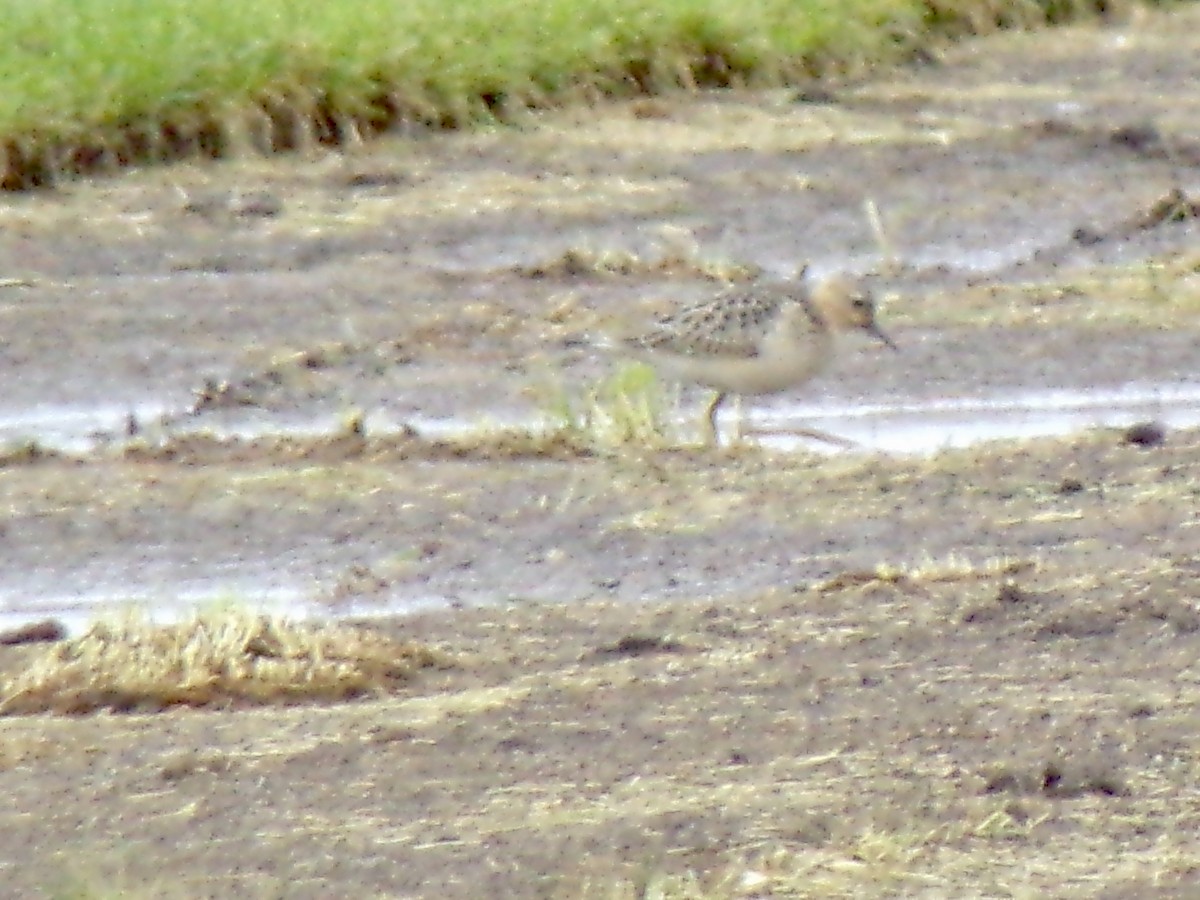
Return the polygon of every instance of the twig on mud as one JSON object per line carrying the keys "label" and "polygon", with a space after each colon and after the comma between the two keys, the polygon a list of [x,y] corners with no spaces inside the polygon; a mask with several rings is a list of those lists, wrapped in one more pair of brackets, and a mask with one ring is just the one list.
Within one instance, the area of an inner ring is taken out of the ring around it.
{"label": "twig on mud", "polygon": [[864,208],[865,214],[883,259],[883,269],[885,275],[895,275],[902,269],[903,265],[896,251],[895,246],[889,238],[885,230],[877,204],[872,198],[867,198],[864,202]]}

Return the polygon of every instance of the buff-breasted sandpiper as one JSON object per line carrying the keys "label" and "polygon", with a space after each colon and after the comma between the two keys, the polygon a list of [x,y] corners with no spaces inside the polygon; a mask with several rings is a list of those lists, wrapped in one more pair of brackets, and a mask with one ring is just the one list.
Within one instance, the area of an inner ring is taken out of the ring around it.
{"label": "buff-breasted sandpiper", "polygon": [[[716,442],[718,412],[727,397],[776,393],[801,385],[819,373],[833,360],[838,333],[862,330],[894,350],[896,346],[876,323],[876,304],[873,296],[859,281],[839,274],[812,284],[804,277],[807,267],[790,280],[731,287],[704,302],[681,309],[643,333],[617,338],[615,348],[654,366],[670,377],[703,385],[717,391],[706,411],[710,442]],[[811,431],[796,431],[830,441],[830,436]]]}

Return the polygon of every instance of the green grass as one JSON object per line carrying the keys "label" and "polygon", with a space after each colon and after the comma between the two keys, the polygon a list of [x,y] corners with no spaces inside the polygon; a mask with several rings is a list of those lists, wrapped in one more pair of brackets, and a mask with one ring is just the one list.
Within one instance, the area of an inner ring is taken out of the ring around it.
{"label": "green grass", "polygon": [[677,427],[670,419],[670,406],[664,390],[653,369],[644,363],[630,362],[621,365],[608,377],[581,391],[570,391],[561,387],[548,389],[542,403],[548,433],[577,446],[594,450],[606,450],[627,447],[644,447],[657,449],[682,446],[682,440]]}
{"label": "green grass", "polygon": [[18,190],[52,182],[62,175],[193,156],[222,157],[246,148],[262,152],[349,142],[409,121],[448,128],[509,117],[520,110],[597,97],[733,84],[779,84],[799,76],[898,59],[940,35],[1032,24],[1110,5],[1094,0],[1025,0],[1013,3],[965,0],[689,0],[364,0],[260,0],[244,4],[206,0],[0,0],[4,32],[0,58],[0,187]]}

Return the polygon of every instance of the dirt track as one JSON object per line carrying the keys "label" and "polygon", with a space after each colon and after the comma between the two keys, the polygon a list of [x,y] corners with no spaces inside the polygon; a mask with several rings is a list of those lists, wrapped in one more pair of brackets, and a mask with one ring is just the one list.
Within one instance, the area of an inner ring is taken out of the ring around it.
{"label": "dirt track", "polygon": [[[817,269],[876,272],[899,357],[857,345],[809,395],[836,404],[1193,382],[1200,367],[1199,138],[1200,14],[1189,10],[1123,27],[1004,37],[954,51],[943,64],[820,93],[708,96],[549,116],[520,129],[395,141],[336,159],[149,172],[8,202],[0,210],[6,431],[69,444],[96,428],[132,426],[137,453],[114,444],[71,460],[15,455],[1,474],[0,599],[19,617],[119,597],[220,596],[348,609],[497,604],[377,623],[445,649],[461,666],[422,678],[410,696],[333,707],[6,721],[0,741],[4,882],[16,896],[39,896],[70,883],[155,896],[437,896],[630,896],[645,881],[689,871],[715,896],[1191,896],[1200,864],[1195,825],[1200,433],[1179,430],[1139,444],[1121,430],[949,451],[927,458],[649,450],[590,455],[506,451],[497,444],[453,453],[421,436],[428,421],[528,415],[538,385],[585,383],[606,369],[577,339],[610,319],[645,315],[713,288],[695,266],[718,258],[782,273],[809,257]],[[367,435],[279,442],[274,434],[330,424],[353,408],[367,411]],[[181,428],[255,429],[263,440],[155,448]],[[874,201],[900,267],[889,274],[862,209]],[[562,259],[607,253],[628,272],[563,272]],[[183,415],[207,382],[226,398]],[[10,672],[37,649],[0,653]]]}

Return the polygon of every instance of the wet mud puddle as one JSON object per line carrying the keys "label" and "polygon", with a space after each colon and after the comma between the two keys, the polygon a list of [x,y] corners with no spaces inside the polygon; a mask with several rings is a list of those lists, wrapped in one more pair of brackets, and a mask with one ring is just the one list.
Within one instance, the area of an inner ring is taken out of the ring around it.
{"label": "wet mud puddle", "polygon": [[927,454],[953,447],[964,447],[988,441],[1060,436],[1095,428],[1123,427],[1152,422],[1167,428],[1188,428],[1200,425],[1200,384],[1179,383],[1129,386],[1113,389],[1033,391],[979,398],[938,399],[913,403],[867,404],[832,409],[818,406],[791,406],[751,417],[758,442],[775,450],[817,449],[838,452],[844,449],[834,445],[821,445],[788,431],[795,426],[817,430],[854,442],[855,449],[896,454]]}
{"label": "wet mud puddle", "polygon": [[[1168,428],[1200,427],[1200,383],[1173,382],[1100,388],[1025,390],[987,396],[942,398],[874,403],[801,403],[746,406],[744,428],[754,441],[776,451],[882,452],[890,454],[919,455],[986,442],[1066,435],[1095,428],[1124,427],[1150,421]],[[166,409],[149,402],[133,407],[40,406],[0,414],[0,443],[13,447],[32,442],[45,449],[83,455],[118,441],[127,421],[151,421],[170,414]],[[365,424],[372,434],[381,436],[411,428],[424,438],[441,441],[477,435],[491,427],[499,430],[538,429],[538,419],[514,416],[412,417],[401,419],[388,415],[368,415]],[[281,435],[316,438],[328,435],[341,424],[338,415],[307,416],[298,413],[284,416],[250,416],[215,427],[200,423],[178,426],[163,434],[207,433],[222,438],[253,439]],[[844,439],[849,445],[816,443],[798,432],[805,428]]]}
{"label": "wet mud puddle", "polygon": [[[989,441],[1063,435],[1090,429],[1154,422],[1167,430],[1200,426],[1200,381],[1130,385],[1112,388],[1033,390],[986,396],[852,404],[781,404],[747,409],[744,430],[752,439],[776,452],[878,453],[915,456]],[[285,561],[269,551],[235,553],[215,569],[179,559],[180,547],[113,547],[79,566],[63,560],[0,576],[0,630],[51,617],[75,631],[98,613],[131,608],[165,621],[207,604],[235,602],[296,617],[364,616],[452,606],[463,599],[443,596],[414,584],[365,603],[330,605],[318,600],[330,560],[320,547],[292,547]],[[78,453],[95,444],[129,413],[112,409],[56,409],[41,407],[0,419],[0,433],[10,443],[28,439]],[[294,419],[229,428],[229,434],[246,437],[285,433],[313,435],[333,430],[333,421]],[[431,441],[480,432],[480,419],[431,419],[405,422]],[[817,442],[798,433],[800,429],[817,430],[855,443],[851,449]],[[400,423],[367,419],[370,432],[398,430]],[[497,428],[536,427],[536,423],[513,420],[490,423]],[[490,602],[486,597],[472,597],[467,602]]]}

